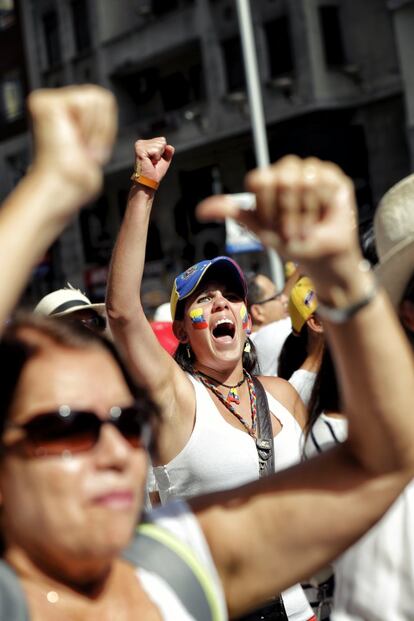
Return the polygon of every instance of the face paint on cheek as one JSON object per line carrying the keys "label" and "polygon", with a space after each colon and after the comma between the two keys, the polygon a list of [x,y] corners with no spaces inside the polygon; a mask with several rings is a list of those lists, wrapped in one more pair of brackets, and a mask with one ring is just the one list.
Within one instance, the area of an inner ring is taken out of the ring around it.
{"label": "face paint on cheek", "polygon": [[200,330],[208,328],[208,325],[204,317],[203,313],[203,309],[199,308],[197,308],[190,311],[189,314],[192,324],[193,328],[197,330]]}
{"label": "face paint on cheek", "polygon": [[242,326],[244,330],[245,330],[247,334],[250,334],[248,313],[245,305],[243,303],[240,309],[240,314],[242,321]]}

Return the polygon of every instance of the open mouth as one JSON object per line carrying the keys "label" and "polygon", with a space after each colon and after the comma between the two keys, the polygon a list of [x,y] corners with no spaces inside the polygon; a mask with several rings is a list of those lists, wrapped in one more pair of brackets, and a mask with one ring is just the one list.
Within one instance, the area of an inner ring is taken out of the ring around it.
{"label": "open mouth", "polygon": [[219,339],[233,339],[235,332],[235,326],[233,322],[229,319],[221,319],[216,324],[212,331],[214,338]]}

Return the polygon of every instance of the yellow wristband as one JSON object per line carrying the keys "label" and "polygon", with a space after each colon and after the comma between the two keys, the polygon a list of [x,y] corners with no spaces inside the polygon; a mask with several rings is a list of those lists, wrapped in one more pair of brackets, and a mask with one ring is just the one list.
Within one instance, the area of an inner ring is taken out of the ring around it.
{"label": "yellow wristband", "polygon": [[134,171],[130,178],[135,184],[140,184],[150,188],[154,190],[157,190],[159,186],[159,183]]}

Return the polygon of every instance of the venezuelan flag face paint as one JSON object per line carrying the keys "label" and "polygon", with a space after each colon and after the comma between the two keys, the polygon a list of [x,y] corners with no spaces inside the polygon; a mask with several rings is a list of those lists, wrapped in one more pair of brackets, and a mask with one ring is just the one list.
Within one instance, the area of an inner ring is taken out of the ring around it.
{"label": "venezuelan flag face paint", "polygon": [[245,331],[249,333],[250,333],[249,326],[249,319],[247,310],[245,305],[243,303],[240,309],[240,314],[242,321],[242,326]]}
{"label": "venezuelan flag face paint", "polygon": [[205,329],[209,326],[208,325],[204,317],[202,308],[195,308],[197,309],[192,309],[189,313],[193,328],[197,330]]}

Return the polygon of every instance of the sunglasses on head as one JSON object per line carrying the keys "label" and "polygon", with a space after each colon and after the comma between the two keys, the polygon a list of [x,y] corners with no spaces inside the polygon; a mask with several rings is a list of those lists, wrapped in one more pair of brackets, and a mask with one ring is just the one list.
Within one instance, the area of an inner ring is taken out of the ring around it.
{"label": "sunglasses on head", "polygon": [[[31,456],[38,456],[59,455],[65,452],[76,453],[92,449],[98,441],[102,426],[108,424],[113,425],[128,443],[134,448],[148,448],[151,440],[151,425],[143,416],[142,410],[133,405],[123,408],[116,406],[112,407],[107,418],[102,419],[95,413],[91,411],[80,411],[72,410],[68,405],[62,405],[58,410],[39,414],[21,425],[11,425],[7,427],[20,430],[26,433],[24,437],[10,446],[18,446]],[[7,444],[3,448],[11,448]]]}

